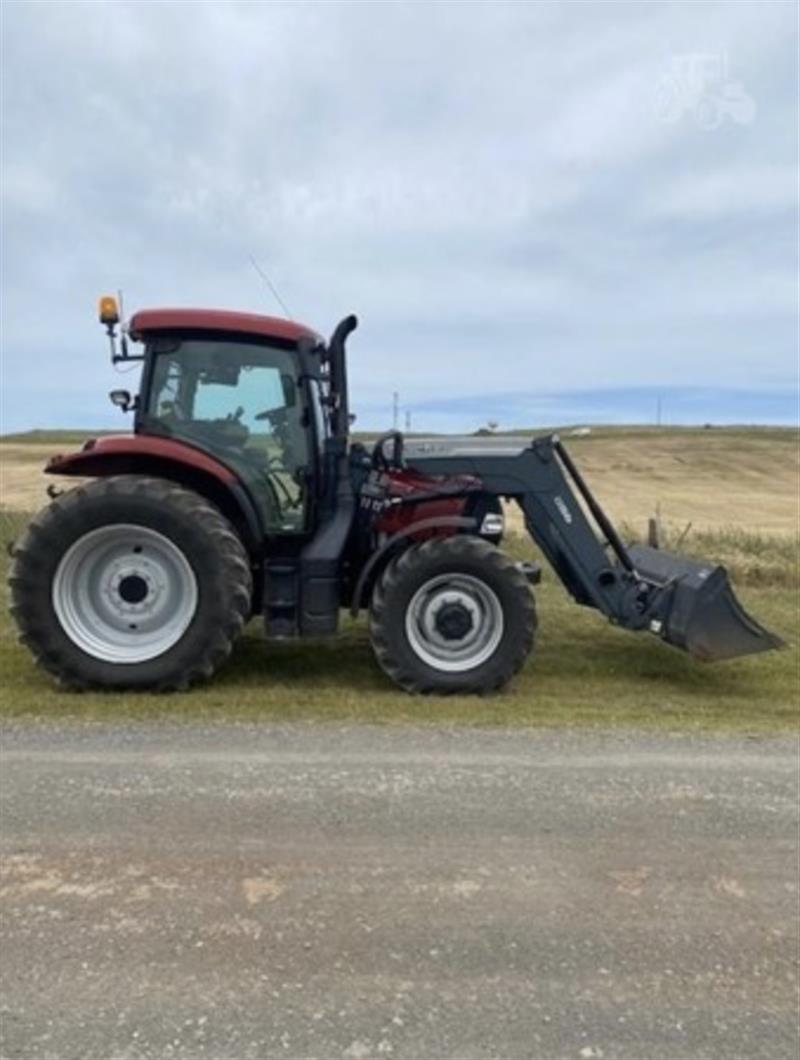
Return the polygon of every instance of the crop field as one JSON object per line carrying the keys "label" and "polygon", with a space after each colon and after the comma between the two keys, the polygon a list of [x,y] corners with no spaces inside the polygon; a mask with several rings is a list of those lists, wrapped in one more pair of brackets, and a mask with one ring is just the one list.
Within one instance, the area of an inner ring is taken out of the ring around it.
{"label": "crop field", "polygon": [[[69,715],[95,719],[117,716],[294,719],[507,725],[626,725],[675,729],[727,728],[759,732],[796,727],[800,692],[798,526],[800,502],[800,434],[794,430],[761,429],[665,430],[603,429],[565,442],[600,500],[628,538],[644,536],[648,517],[658,508],[669,546],[681,537],[680,550],[725,563],[745,607],[788,642],[788,650],[712,665],[703,665],[647,636],[613,628],[594,612],[574,605],[548,568],[536,593],[540,624],[535,653],[507,691],[492,697],[411,697],[392,688],[372,659],[365,620],[345,623],[340,637],[326,642],[267,643],[253,620],[224,670],[210,683],[186,693],[159,697],[147,694],[66,693],[58,689],[18,645],[6,606],[0,616],[0,711],[8,716]],[[41,466],[49,455],[76,447],[83,436],[59,432],[32,440],[21,437],[0,440],[0,525],[3,580],[8,562],[4,547],[20,533],[28,515],[46,500]],[[536,556],[515,514],[511,513],[507,549],[520,558]]]}

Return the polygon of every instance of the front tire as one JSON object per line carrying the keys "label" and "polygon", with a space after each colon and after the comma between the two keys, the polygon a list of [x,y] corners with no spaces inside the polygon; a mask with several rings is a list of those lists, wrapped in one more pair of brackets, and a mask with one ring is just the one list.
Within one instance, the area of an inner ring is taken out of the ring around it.
{"label": "front tire", "polygon": [[520,669],[533,646],[536,623],[534,601],[526,579],[503,553],[478,537],[459,535],[411,547],[388,565],[374,590],[371,604],[370,629],[374,652],[381,667],[401,688],[414,693],[488,693],[503,687]]}
{"label": "front tire", "polygon": [[36,661],[68,687],[176,690],[211,676],[226,659],[250,612],[252,588],[250,563],[239,537],[217,508],[201,496],[170,481],[129,474],[96,480],[63,494],[34,518],[16,549],[10,574],[11,608],[23,642],[29,647]]}

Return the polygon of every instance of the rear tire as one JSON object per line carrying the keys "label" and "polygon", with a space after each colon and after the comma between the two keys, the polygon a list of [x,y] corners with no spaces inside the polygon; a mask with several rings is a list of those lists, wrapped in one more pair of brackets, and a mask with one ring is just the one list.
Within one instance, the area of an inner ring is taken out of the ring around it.
{"label": "rear tire", "polygon": [[196,681],[210,677],[227,658],[250,613],[252,582],[249,560],[238,535],[216,507],[201,496],[168,480],[129,475],[98,479],[63,494],[34,518],[17,546],[9,578],[12,611],[21,637],[38,663],[70,688],[183,690]]}
{"label": "rear tire", "polygon": [[411,693],[489,693],[503,687],[520,669],[533,646],[536,623],[534,600],[526,579],[503,553],[479,537],[459,535],[411,547],[389,565],[375,587],[371,601],[370,628],[373,647],[379,666],[400,686]]}

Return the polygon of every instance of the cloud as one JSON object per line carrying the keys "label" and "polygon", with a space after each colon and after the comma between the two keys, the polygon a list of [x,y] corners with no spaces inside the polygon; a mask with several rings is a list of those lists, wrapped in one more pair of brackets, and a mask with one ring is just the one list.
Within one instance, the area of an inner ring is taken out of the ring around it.
{"label": "cloud", "polygon": [[[797,383],[797,10],[784,4],[635,5],[340,3],[65,3],[6,4],[3,35],[2,330],[3,428],[65,423],[69,416],[109,423],[104,393],[116,383],[93,312],[96,295],[122,286],[129,305],[200,304],[277,311],[247,257],[255,253],[295,315],[324,331],[349,310],[359,311],[363,327],[352,343],[354,400],[364,408],[385,409],[395,388],[408,403],[435,402],[444,394],[488,401],[516,386],[545,393],[614,386],[783,386],[790,394]],[[716,100],[728,80],[738,82],[757,105],[749,123],[725,116],[713,130],[698,125],[690,85],[674,96],[675,70],[699,53],[711,72],[701,94]],[[658,111],[666,83],[681,114]]]}
{"label": "cloud", "polygon": [[756,164],[744,172],[726,168],[695,175],[688,174],[661,187],[649,200],[647,207],[651,215],[683,219],[691,221],[720,218],[737,218],[775,213],[784,218],[792,216],[797,211],[798,195],[798,173],[796,165],[766,166]]}

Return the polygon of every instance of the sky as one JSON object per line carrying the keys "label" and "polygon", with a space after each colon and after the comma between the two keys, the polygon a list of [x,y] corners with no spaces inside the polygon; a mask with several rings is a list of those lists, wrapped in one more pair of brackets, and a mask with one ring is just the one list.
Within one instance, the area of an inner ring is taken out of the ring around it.
{"label": "sky", "polygon": [[127,423],[107,401],[108,389],[137,383],[112,371],[96,313],[97,296],[123,289],[126,310],[163,305],[208,306],[283,314],[249,259],[254,255],[293,317],[327,334],[342,316],[355,310],[362,324],[350,341],[352,402],[362,428],[391,427],[393,391],[415,430],[472,430],[491,420],[506,428],[577,422],[654,422],[660,401],[663,422],[798,422],[798,7],[794,2],[664,3],[304,3],[40,2],[5,0],[2,9],[2,284],[0,307],[1,431],[60,426],[120,426]]}

